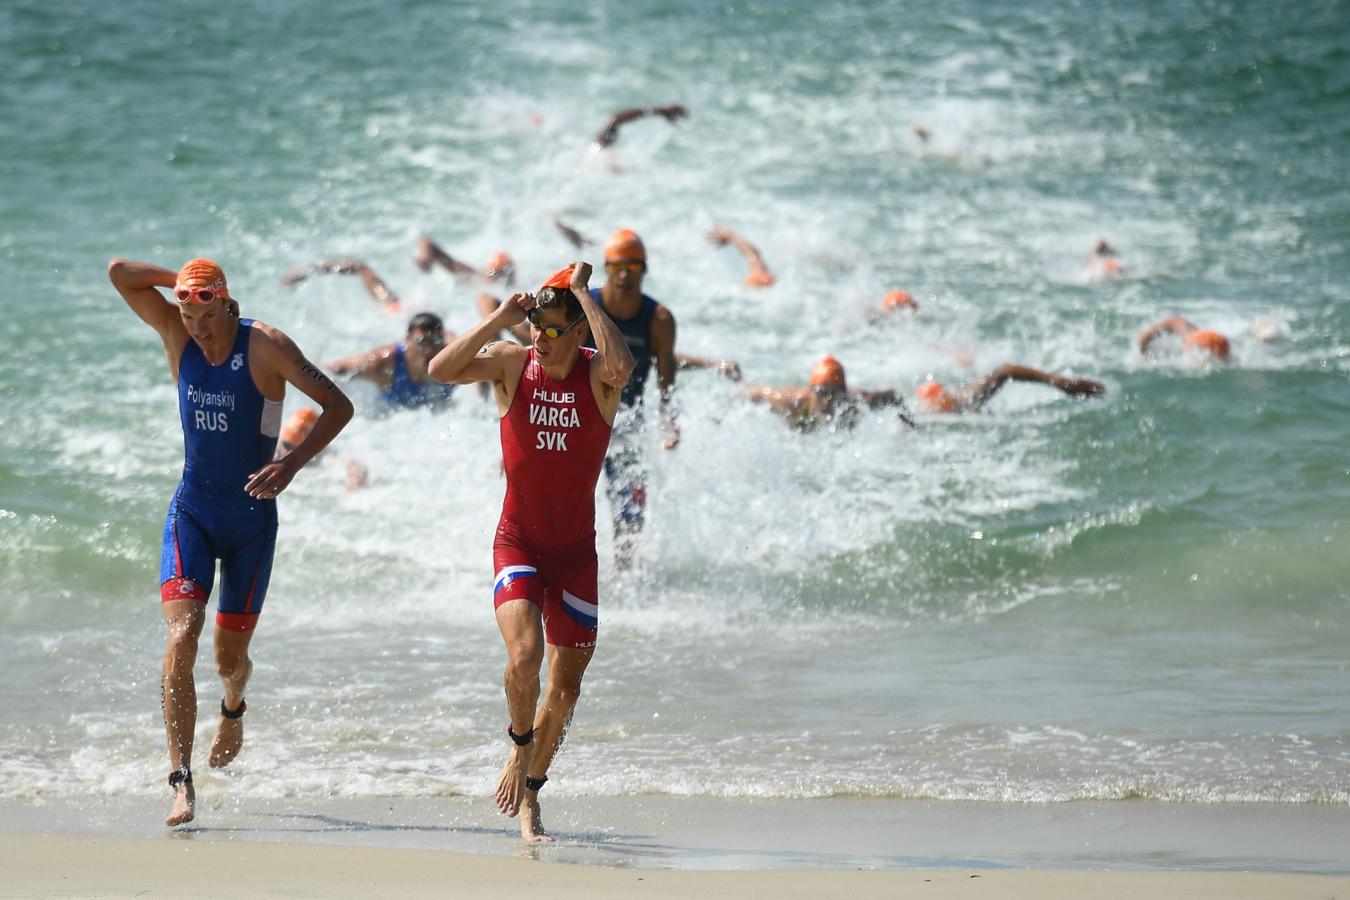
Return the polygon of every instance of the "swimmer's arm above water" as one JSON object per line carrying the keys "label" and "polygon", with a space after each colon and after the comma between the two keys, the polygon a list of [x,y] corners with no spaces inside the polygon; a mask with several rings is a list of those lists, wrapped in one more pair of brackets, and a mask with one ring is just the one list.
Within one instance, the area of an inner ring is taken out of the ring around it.
{"label": "swimmer's arm above water", "polygon": [[849,394],[866,403],[869,409],[875,409],[899,405],[903,406],[903,400],[892,388],[878,391],[858,390],[850,391]]}
{"label": "swimmer's arm above water", "polygon": [[707,236],[709,241],[717,247],[731,245],[743,255],[750,270],[745,280],[750,286],[767,287],[774,283],[775,277],[769,269],[758,249],[751,243],[728,227],[716,225]]}
{"label": "swimmer's arm above water", "polygon": [[415,262],[422,271],[429,271],[433,264],[439,264],[454,275],[473,277],[481,274],[471,266],[461,261],[456,259],[428,237],[420,236],[418,243],[418,252],[415,258]]}
{"label": "swimmer's arm above water", "polygon": [[687,109],[679,104],[659,107],[628,108],[615,113],[593,140],[593,146],[603,148],[611,145],[617,140],[619,128],[624,124],[653,115],[659,115],[673,123],[688,115]]}
{"label": "swimmer's arm above water", "polygon": [[715,370],[718,374],[738,383],[742,380],[743,374],[739,365],[735,360],[723,359],[703,358],[685,354],[675,354],[677,368],[682,371],[702,369]]}
{"label": "swimmer's arm above water", "polygon": [[969,409],[978,411],[1010,380],[1044,384],[1058,389],[1072,396],[1097,396],[1105,392],[1104,385],[1094,380],[1074,378],[1015,364],[1002,365],[989,374],[967,385],[964,391]]}
{"label": "swimmer's arm above water", "polygon": [[559,218],[555,218],[554,223],[555,227],[572,246],[577,249],[583,249],[589,246],[593,246],[594,242],[586,238],[577,231],[564,223]]}
{"label": "swimmer's arm above water", "polygon": [[1140,332],[1136,340],[1139,352],[1143,354],[1148,352],[1149,346],[1156,338],[1165,333],[1171,333],[1183,337],[1198,330],[1198,326],[1181,316],[1177,315],[1162,320],[1151,325]]}
{"label": "swimmer's arm above water", "polygon": [[802,404],[809,401],[810,388],[796,387],[772,387],[752,384],[744,386],[743,395],[752,402],[765,404],[778,414],[791,415],[797,412]]}
{"label": "swimmer's arm above water", "polygon": [[358,274],[363,284],[374,298],[393,312],[401,308],[400,300],[364,261],[357,259],[319,261],[293,268],[282,278],[282,285],[293,288],[307,279],[310,274]]}
{"label": "swimmer's arm above water", "polygon": [[849,392],[850,396],[854,397],[866,403],[869,409],[896,408],[898,419],[911,428],[915,427],[915,423],[908,413],[904,399],[892,388],[878,391],[858,390]]}
{"label": "swimmer's arm above water", "polygon": [[351,355],[327,362],[327,368],[336,374],[359,378],[368,378],[377,379],[383,372],[392,375],[396,353],[397,344],[388,344],[370,351]]}

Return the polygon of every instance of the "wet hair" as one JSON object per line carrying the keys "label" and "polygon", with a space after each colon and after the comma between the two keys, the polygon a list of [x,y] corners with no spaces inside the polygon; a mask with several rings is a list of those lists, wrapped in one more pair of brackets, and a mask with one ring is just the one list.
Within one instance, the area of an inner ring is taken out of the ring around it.
{"label": "wet hair", "polygon": [[575,294],[569,289],[561,289],[549,287],[543,287],[536,295],[537,306],[542,310],[556,309],[561,308],[570,322],[579,318],[583,315],[583,309]]}
{"label": "wet hair", "polygon": [[415,331],[432,332],[444,332],[444,325],[442,319],[438,316],[432,313],[427,313],[423,312],[413,316],[408,325],[408,334]]}

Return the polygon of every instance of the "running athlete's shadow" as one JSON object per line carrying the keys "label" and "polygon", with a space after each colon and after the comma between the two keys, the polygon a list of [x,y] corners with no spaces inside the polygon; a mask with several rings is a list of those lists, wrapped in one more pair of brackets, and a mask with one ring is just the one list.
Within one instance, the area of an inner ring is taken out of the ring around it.
{"label": "running athlete's shadow", "polygon": [[236,825],[232,826],[191,826],[180,829],[175,833],[195,833],[199,834],[265,832],[320,834],[327,833],[360,832],[398,832],[455,833],[489,835],[499,833],[495,829],[468,826],[460,827],[437,825],[414,825],[370,822],[340,818],[318,814],[248,813],[249,816],[261,819],[288,820],[311,823],[287,827],[279,825],[275,827]]}
{"label": "running athlete's shadow", "polygon": [[[418,825],[370,822],[318,814],[250,813],[254,817],[261,819],[289,820],[300,823],[292,826],[190,826],[176,829],[170,833],[186,837],[193,835],[261,833],[300,834],[373,833],[439,833],[511,838],[515,836],[514,829],[476,826]],[[622,856],[663,857],[683,854],[683,848],[649,842],[646,836],[619,837],[599,832],[570,832],[554,831],[555,843],[544,845],[529,845],[531,849],[548,850],[580,847]]]}

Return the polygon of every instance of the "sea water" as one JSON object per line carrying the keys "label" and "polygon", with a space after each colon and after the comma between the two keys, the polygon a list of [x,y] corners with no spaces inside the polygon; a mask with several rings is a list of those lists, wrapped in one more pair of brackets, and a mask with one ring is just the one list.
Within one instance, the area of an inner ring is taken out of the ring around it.
{"label": "sea water", "polygon": [[[929,375],[955,385],[1009,361],[1103,380],[1104,398],[1078,402],[1045,387],[1010,385],[978,416],[865,417],[852,433],[799,434],[712,372],[679,375],[679,448],[648,433],[649,516],[633,572],[616,570],[603,487],[598,495],[602,631],[568,741],[550,773],[558,796],[823,797],[1329,803],[1350,802],[1350,381],[1350,205],[1344,189],[1350,98],[1345,4],[1067,3],[596,2],[584,4],[392,2],[95,3],[11,1],[0,7],[0,645],[0,799],[163,794],[166,763],[157,694],[164,633],[158,598],[159,533],[183,457],[174,393],[159,341],[110,288],[104,266],[117,255],[176,266],[198,254],[221,261],[244,311],[286,331],[318,362],[397,340],[405,326],[341,275],[281,287],[287,269],[318,258],[364,258],[413,311],[436,311],[458,332],[472,325],[478,285],[414,267],[419,233],[475,265],[508,249],[528,288],[577,255],[553,228],[556,215],[594,240],[627,226],[644,236],[651,264],[644,288],[675,312],[681,351],[737,361],[754,384],[800,384],[823,352],[842,359],[853,387],[912,392]],[[463,388],[448,411],[373,416],[373,393],[350,385],[362,413],[282,497],[276,567],[254,644],[247,746],[228,773],[232,797],[432,797],[486,793],[504,754],[503,647],[492,616],[490,546],[503,492],[494,408]],[[1231,336],[1233,361],[1200,367],[1167,342],[1152,360],[1131,350],[1139,329],[1173,313]],[[756,243],[779,278],[772,290],[745,289],[741,257],[704,240],[721,223]],[[587,144],[617,108],[683,103],[688,119],[636,121],[602,154]],[[200,770],[219,690],[206,640],[198,669]],[[1101,236],[1119,247],[1127,278],[1093,279],[1087,256]],[[866,314],[893,287],[917,297],[919,313],[871,325]],[[368,488],[345,492],[342,459],[368,467]]]}

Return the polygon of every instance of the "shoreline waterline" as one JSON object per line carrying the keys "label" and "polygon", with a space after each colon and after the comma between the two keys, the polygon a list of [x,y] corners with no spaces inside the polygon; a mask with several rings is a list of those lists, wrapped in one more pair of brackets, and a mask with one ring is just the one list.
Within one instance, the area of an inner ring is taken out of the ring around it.
{"label": "shoreline waterline", "polygon": [[[1349,876],[1350,807],[1337,804],[1177,804],[1135,801],[1034,804],[846,799],[733,801],[702,798],[545,796],[544,821],[559,841],[530,852],[545,861],[612,868],[701,870],[992,869],[1020,868],[1283,872]],[[516,821],[499,815],[487,797],[250,800],[231,797],[227,790],[199,792],[197,820],[176,830],[161,826],[170,801],[167,788],[162,797],[96,798],[82,805],[66,800],[36,804],[0,802],[0,832],[146,839],[157,841],[276,843],[434,851],[505,857],[523,852]]]}

